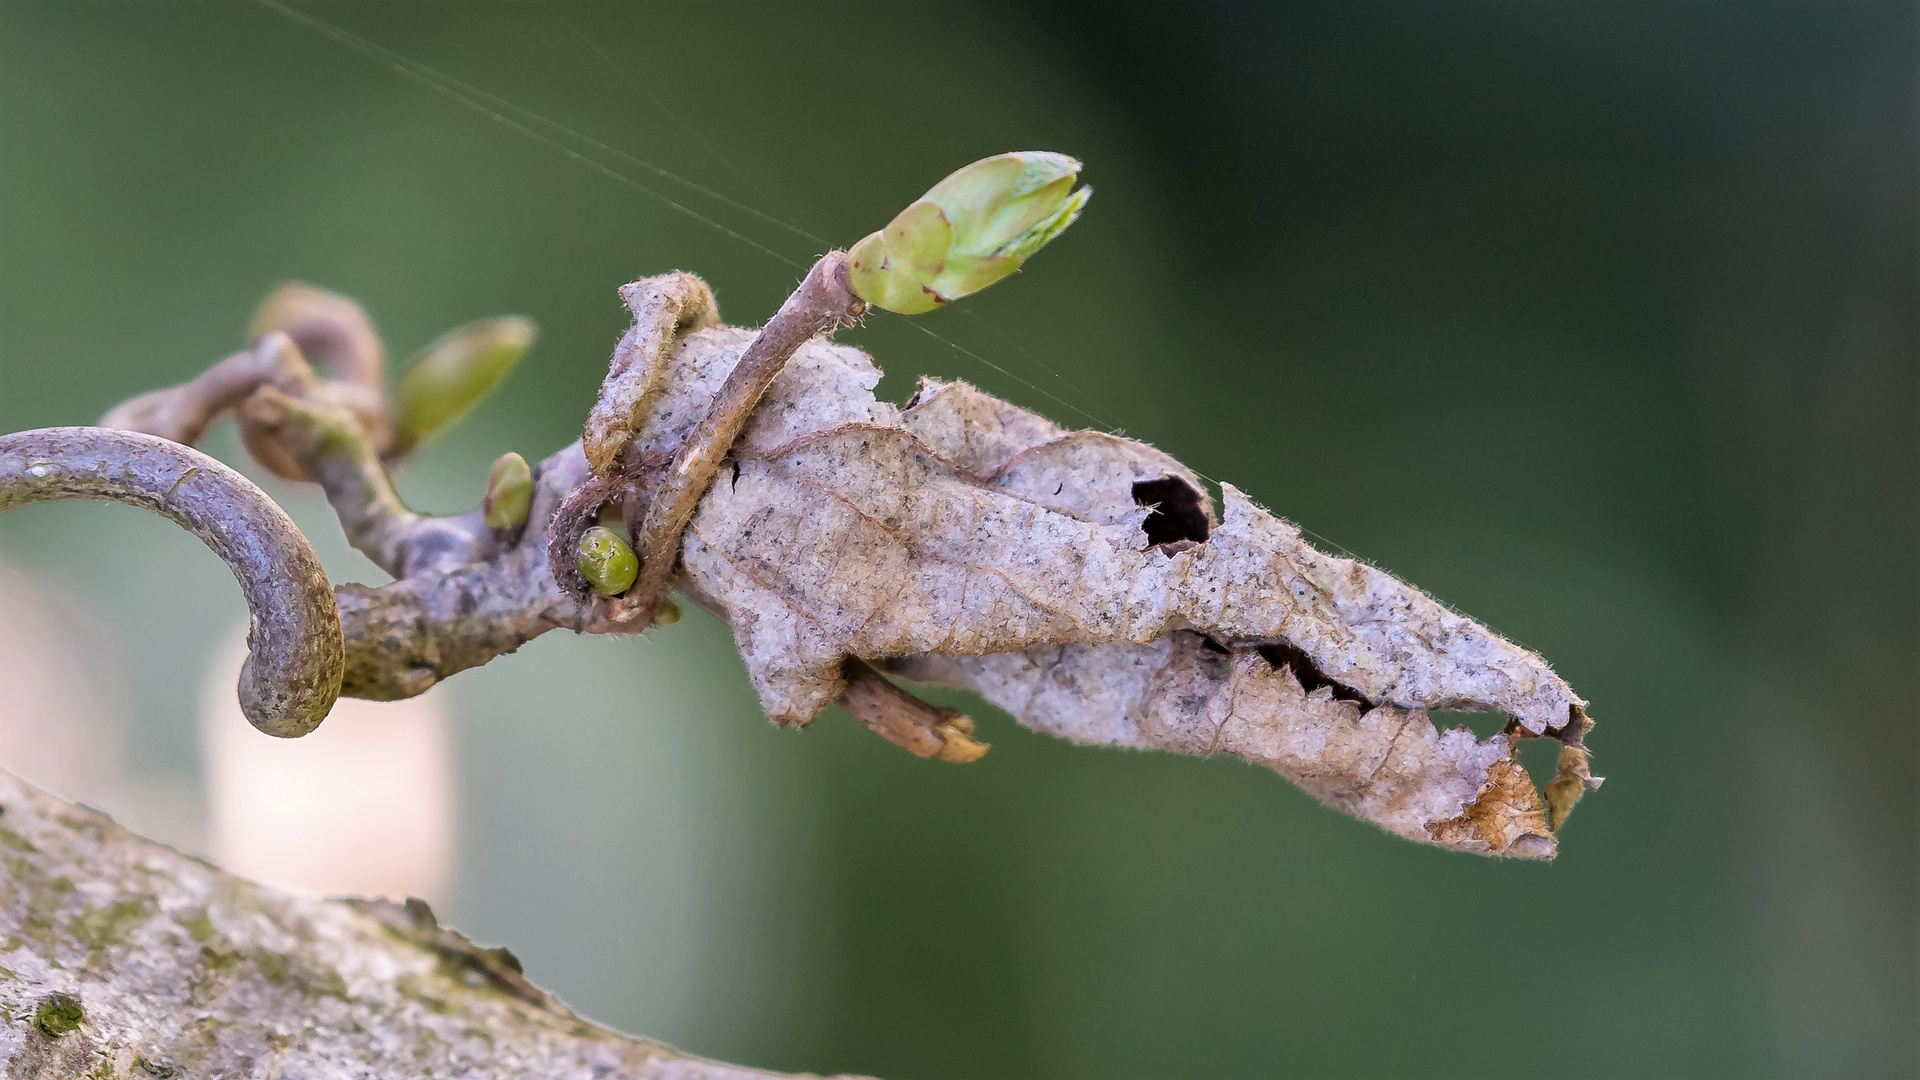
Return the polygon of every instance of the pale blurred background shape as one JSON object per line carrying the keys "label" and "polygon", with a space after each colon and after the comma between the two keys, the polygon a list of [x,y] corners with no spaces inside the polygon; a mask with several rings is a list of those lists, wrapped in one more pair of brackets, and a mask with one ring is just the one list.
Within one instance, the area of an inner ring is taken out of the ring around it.
{"label": "pale blurred background shape", "polygon": [[[93,614],[83,595],[61,588],[58,583],[0,563],[0,765],[41,786],[76,800],[102,805],[126,801],[130,781],[122,759],[126,711],[124,671],[118,660],[116,635]],[[187,828],[197,826],[197,813]]]}
{"label": "pale blurred background shape", "polygon": [[199,720],[208,814],[207,854],[231,871],[264,883],[321,894],[444,899],[453,869],[456,812],[455,765],[443,693],[435,692],[395,703],[342,699],[317,731],[296,741],[262,737],[240,713],[235,687],[247,649],[244,623],[216,654],[200,696]]}
{"label": "pale blurred background shape", "polygon": [[128,669],[118,661],[122,639],[93,615],[83,596],[0,564],[0,766],[73,800],[110,810],[125,824],[268,884],[320,894],[444,898],[454,868],[456,808],[453,749],[440,694],[392,704],[343,700],[319,732],[297,743],[262,736],[240,714],[234,686],[245,654],[244,623],[209,658],[198,705],[199,784],[128,759]]}

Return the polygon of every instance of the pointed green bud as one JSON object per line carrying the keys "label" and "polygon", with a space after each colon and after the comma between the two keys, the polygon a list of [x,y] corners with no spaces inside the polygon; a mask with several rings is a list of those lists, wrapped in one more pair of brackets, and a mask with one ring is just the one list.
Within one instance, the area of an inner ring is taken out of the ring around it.
{"label": "pointed green bud", "polygon": [[577,548],[576,567],[583,578],[602,596],[613,597],[625,592],[636,580],[640,563],[632,548],[619,534],[603,526],[594,526],[584,533]]}
{"label": "pointed green bud", "polygon": [[459,421],[502,384],[535,340],[536,328],[532,320],[510,316],[480,320],[448,332],[416,355],[394,389],[397,449],[402,452],[435,433]]}
{"label": "pointed green bud", "polygon": [[919,314],[980,290],[1008,276],[1077,218],[1091,194],[1091,188],[1073,189],[1082,163],[1058,153],[1028,151],[1003,154],[978,161],[950,175],[900,213],[887,227],[861,240],[850,250],[849,283],[857,296],[875,306],[901,314]]}
{"label": "pointed green bud", "polygon": [[490,470],[483,506],[485,523],[491,528],[498,530],[518,529],[527,520],[533,494],[533,483],[530,469],[523,456],[510,451],[496,460]]}

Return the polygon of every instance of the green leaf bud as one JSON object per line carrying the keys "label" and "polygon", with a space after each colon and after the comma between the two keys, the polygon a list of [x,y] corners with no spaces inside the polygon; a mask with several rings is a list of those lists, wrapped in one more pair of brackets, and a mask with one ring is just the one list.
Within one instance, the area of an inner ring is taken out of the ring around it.
{"label": "green leaf bud", "polygon": [[594,526],[584,533],[577,547],[576,567],[580,574],[600,595],[608,597],[618,596],[632,586],[638,575],[639,561],[632,548],[619,534],[603,526]]}
{"label": "green leaf bud", "polygon": [[1058,153],[1028,151],[1003,154],[978,161],[948,176],[894,218],[885,228],[866,237],[849,250],[849,283],[856,295],[870,304],[900,314],[919,314],[978,291],[1008,276],[1077,218],[1091,195],[1091,188],[1074,188],[1082,163]]}
{"label": "green leaf bud", "polygon": [[526,522],[533,495],[533,484],[530,468],[522,456],[514,452],[509,452],[496,459],[490,470],[483,506],[485,523],[491,528],[498,530],[517,529]]}
{"label": "green leaf bud", "polygon": [[397,449],[401,452],[459,421],[503,383],[535,340],[536,328],[530,319],[510,316],[480,320],[452,330],[416,354],[394,389]]}

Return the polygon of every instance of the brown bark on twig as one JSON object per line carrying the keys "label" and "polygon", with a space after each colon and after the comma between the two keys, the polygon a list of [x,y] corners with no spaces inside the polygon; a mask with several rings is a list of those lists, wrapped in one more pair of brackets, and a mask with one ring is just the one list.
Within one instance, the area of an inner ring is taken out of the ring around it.
{"label": "brown bark on twig", "polygon": [[759,402],[797,348],[816,335],[850,323],[866,310],[848,286],[845,252],[833,251],[818,260],[792,295],[758,333],[728,375],[705,418],[684,441],[668,467],[663,485],[654,493],[634,539],[641,562],[641,573],[633,591],[648,611],[663,603],[675,568],[683,534],[695,508]]}
{"label": "brown bark on twig", "polygon": [[916,756],[963,764],[980,759],[989,747],[971,738],[976,728],[972,720],[955,709],[930,704],[905,691],[863,661],[849,657],[843,664],[846,684],[837,702],[871,731]]}
{"label": "brown bark on twig", "polygon": [[321,722],[339,694],[343,661],[342,627],[325,574],[306,539],[280,507],[244,477],[218,461],[179,443],[140,433],[89,428],[52,428],[0,435],[0,512],[39,501],[86,499],[132,504],[164,515],[194,533],[226,562],[239,580],[250,608],[249,655],[238,689],[242,711],[262,732],[283,737],[303,736]]}

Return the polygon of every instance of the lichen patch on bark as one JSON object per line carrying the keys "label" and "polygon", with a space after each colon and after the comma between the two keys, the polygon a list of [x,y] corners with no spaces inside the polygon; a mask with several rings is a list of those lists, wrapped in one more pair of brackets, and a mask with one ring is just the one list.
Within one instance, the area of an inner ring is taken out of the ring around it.
{"label": "lichen patch on bark", "polygon": [[0,1075],[10,1078],[297,1077],[525,1078],[529,1080],[772,1080],[775,1074],[706,1061],[587,1022],[524,978],[505,951],[481,948],[436,923],[423,906],[294,896],[245,882],[165,846],[139,838],[95,811],[73,807],[0,771],[0,817],[12,838],[0,887]]}

